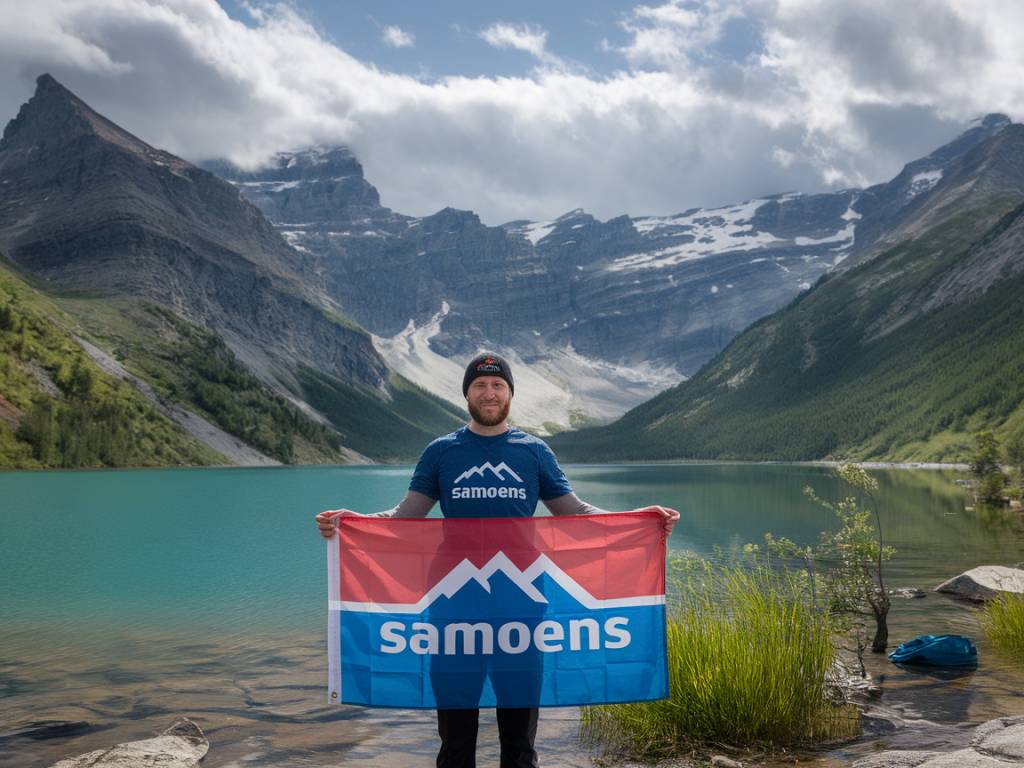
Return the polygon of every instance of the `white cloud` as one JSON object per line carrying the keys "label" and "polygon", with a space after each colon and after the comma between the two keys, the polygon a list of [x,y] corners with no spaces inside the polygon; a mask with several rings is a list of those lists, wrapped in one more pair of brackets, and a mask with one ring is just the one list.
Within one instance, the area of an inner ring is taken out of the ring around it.
{"label": "white cloud", "polygon": [[415,40],[413,35],[394,25],[384,27],[382,31],[382,39],[388,45],[395,48],[414,47]]}
{"label": "white cloud", "polygon": [[[252,165],[279,150],[314,144],[349,143],[388,206],[418,216],[448,205],[476,210],[488,224],[516,218],[546,219],[581,205],[596,215],[673,213],[697,205],[724,204],[784,190],[815,190],[882,180],[953,135],[970,119],[994,110],[1024,117],[1024,4],[1007,0],[909,0],[895,4],[872,0],[711,0],[638,6],[625,21],[628,43],[610,56],[621,56],[622,70],[606,77],[566,66],[549,49],[545,30],[519,25],[493,25],[481,34],[488,43],[526,51],[541,65],[523,76],[419,78],[391,73],[358,60],[331,42],[286,4],[256,7],[248,24],[233,20],[212,0],[36,0],[19,8],[17,23],[0,26],[0,116],[8,119],[31,94],[35,76],[47,70],[85,100],[150,143],[195,160],[221,155]],[[752,54],[731,58],[727,53],[739,24],[756,36]]]}
{"label": "white cloud", "polygon": [[794,153],[781,147],[775,147],[772,151],[772,159],[782,167],[785,168],[789,168],[797,158]]}
{"label": "white cloud", "polygon": [[561,61],[546,49],[547,41],[547,30],[525,24],[517,25],[499,22],[493,24],[481,31],[480,37],[493,47],[500,48],[510,48],[526,52],[546,64],[556,64]]}
{"label": "white cloud", "polygon": [[744,10],[739,0],[704,0],[698,3],[681,0],[672,0],[658,7],[642,5],[635,7],[629,17],[621,23],[622,28],[633,37],[631,42],[620,50],[633,66],[673,67],[689,63],[692,53],[701,53],[720,40],[724,27],[730,20],[744,17]]}

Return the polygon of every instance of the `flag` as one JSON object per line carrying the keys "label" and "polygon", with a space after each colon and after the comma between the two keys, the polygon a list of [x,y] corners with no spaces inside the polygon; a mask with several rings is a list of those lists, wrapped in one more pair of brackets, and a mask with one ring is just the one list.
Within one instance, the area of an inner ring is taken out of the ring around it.
{"label": "flag", "polygon": [[611,514],[522,518],[397,519],[341,516],[337,534],[328,540],[329,625],[329,697],[332,702],[376,707],[445,708],[565,706],[660,699],[668,695],[665,631],[665,519],[655,510]]}

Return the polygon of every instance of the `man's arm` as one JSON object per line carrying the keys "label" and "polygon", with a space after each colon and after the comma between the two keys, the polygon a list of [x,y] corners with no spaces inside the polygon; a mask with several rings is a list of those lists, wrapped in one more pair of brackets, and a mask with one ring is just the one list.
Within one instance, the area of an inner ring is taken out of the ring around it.
{"label": "man's arm", "polygon": [[[607,510],[598,508],[578,498],[573,492],[544,502],[551,514],[557,516],[587,514],[608,514]],[[658,511],[664,518],[664,526],[667,535],[671,534],[672,529],[679,518],[679,514],[676,510],[659,506],[643,508],[647,510]]]}
{"label": "man's arm", "polygon": [[436,502],[434,498],[419,492],[410,490],[397,506],[387,510],[366,515],[370,517],[387,518],[425,518]]}
{"label": "man's arm", "polygon": [[346,509],[330,510],[320,513],[316,518],[322,537],[330,539],[336,531],[338,518],[345,516],[358,516],[392,518],[421,518],[426,517],[436,500],[424,494],[410,490],[403,499],[396,507],[376,513],[365,515]]}
{"label": "man's arm", "polygon": [[605,514],[609,511],[594,506],[580,499],[573,491],[562,496],[549,500],[545,500],[544,503],[553,516],[558,516],[588,514]]}

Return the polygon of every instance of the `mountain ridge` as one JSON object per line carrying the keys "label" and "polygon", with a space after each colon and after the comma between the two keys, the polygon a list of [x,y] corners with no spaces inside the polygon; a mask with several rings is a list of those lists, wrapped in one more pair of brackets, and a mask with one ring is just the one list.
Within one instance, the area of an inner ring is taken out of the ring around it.
{"label": "mountain ridge", "polygon": [[[976,195],[959,179],[949,195],[937,186],[930,210],[918,210],[918,221],[933,222],[913,235],[826,276],[784,309],[753,324],[692,379],[633,410],[610,427],[551,438],[552,446],[571,459],[669,458],[813,460],[839,458],[962,462],[971,456],[974,433],[988,428],[1002,435],[1024,427],[1024,360],[1019,351],[1024,343],[1024,249],[1024,191],[1017,191],[1020,180],[990,186],[983,177],[989,168],[1019,168],[1024,149],[1017,128],[1005,135],[996,134],[964,156],[964,166],[977,173]],[[970,203],[950,216],[951,200]]]}
{"label": "mountain ridge", "polygon": [[[275,393],[258,395],[265,407],[278,411],[273,398],[284,397],[297,412],[290,427],[316,433],[311,425],[331,423],[353,451],[383,458],[414,455],[429,436],[408,408],[417,408],[417,388],[397,381],[363,329],[346,317],[339,305],[324,293],[306,255],[290,246],[254,205],[240,197],[235,188],[212,174],[149,145],[95,112],[51,77],[40,76],[36,93],[6,127],[0,148],[0,252],[54,291],[89,296],[99,303],[130,299],[162,307],[190,325],[221,338],[227,348],[220,360],[228,368],[210,375],[227,376],[241,364],[260,380],[245,385]],[[103,320],[90,330],[96,339],[108,337],[148,358],[165,380],[174,379],[172,350],[158,360],[146,349],[165,346],[158,323],[152,329],[158,336],[142,343],[135,332],[123,332],[139,317],[88,309],[82,319]],[[390,435],[386,450],[362,418],[375,411]],[[242,413],[231,419],[231,429],[246,431]],[[224,415],[235,407],[218,394],[216,402]],[[304,371],[311,369],[330,380],[312,383]],[[307,388],[315,386],[319,407],[310,406]],[[459,421],[452,411],[443,422],[454,427]],[[409,439],[403,443],[399,424],[409,429]],[[196,383],[195,398],[209,386]],[[181,380],[172,394],[182,395]]]}
{"label": "mountain ridge", "polygon": [[[437,395],[458,402],[457,362],[484,347],[508,349],[518,370],[528,368],[534,377],[516,406],[521,423],[543,433],[612,418],[691,375],[751,323],[786,304],[828,272],[870,256],[872,244],[930,197],[951,165],[1011,123],[1004,115],[990,115],[949,143],[905,167],[892,181],[869,188],[810,195],[789,192],[711,209],[696,208],[670,216],[616,216],[601,222],[579,207],[545,223],[517,220],[489,228],[473,212],[444,207],[429,216],[409,217],[371,203],[380,199],[349,149],[338,148],[277,155],[271,166],[256,173],[233,168],[226,163],[205,164],[230,180],[268,214],[291,244],[319,260],[326,290],[372,333],[375,346],[392,366]],[[345,193],[336,183],[341,168],[353,193]]]}

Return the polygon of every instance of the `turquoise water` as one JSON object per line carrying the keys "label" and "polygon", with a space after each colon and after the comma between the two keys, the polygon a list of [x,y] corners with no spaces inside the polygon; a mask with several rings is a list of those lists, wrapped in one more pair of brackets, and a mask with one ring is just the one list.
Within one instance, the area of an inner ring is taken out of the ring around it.
{"label": "turquoise water", "polygon": [[[404,494],[410,467],[345,467],[0,473],[0,765],[45,765],[61,757],[122,739],[146,737],[179,712],[192,714],[210,733],[214,748],[204,765],[226,765],[245,756],[249,764],[279,764],[282,758],[323,766],[361,743],[364,753],[382,726],[376,714],[323,707],[324,545],[311,519],[319,510],[344,506],[366,513],[392,506]],[[761,540],[765,530],[808,543],[832,523],[831,515],[802,497],[807,484],[829,499],[841,491],[827,468],[786,465],[569,466],[568,474],[580,497],[606,509],[628,509],[655,503],[676,507],[683,514],[669,546],[706,553]],[[930,588],[943,579],[982,563],[1014,564],[1024,560],[1024,518],[1016,512],[965,512],[968,499],[949,473],[913,471],[875,472],[882,484],[883,530],[898,552],[890,570],[890,585]],[[918,681],[874,658],[872,662],[891,688],[890,703],[926,720],[958,722],[1024,710],[1018,694],[1024,682],[1011,667],[990,656],[974,677],[951,686]],[[925,631],[958,631],[977,637],[979,631],[974,610],[933,594],[923,600],[897,601],[892,614],[892,638],[896,643]],[[328,739],[317,724],[339,722]]]}

